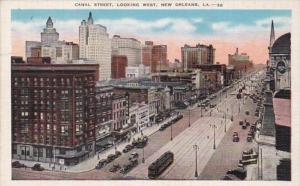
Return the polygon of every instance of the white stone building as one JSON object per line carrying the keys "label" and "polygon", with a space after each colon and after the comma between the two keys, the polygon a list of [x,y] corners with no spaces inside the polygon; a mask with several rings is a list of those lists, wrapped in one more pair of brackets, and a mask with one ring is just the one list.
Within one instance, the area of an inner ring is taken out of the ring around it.
{"label": "white stone building", "polygon": [[142,64],[138,65],[132,66],[127,66],[126,69],[126,78],[135,78],[146,77],[150,75],[150,67],[148,66],[146,66]]}
{"label": "white stone building", "polygon": [[49,17],[46,23],[46,26],[41,33],[41,42],[37,41],[26,41],[26,58],[31,57],[50,57],[51,59],[51,63],[63,63],[61,64],[69,63],[73,60],[74,60],[78,59],[79,55],[79,48],[78,44],[72,43],[74,42],[59,41],[59,33],[57,33],[55,28],[53,27],[53,23],[51,17]]}
{"label": "white stone building", "polygon": [[89,14],[88,21],[83,20],[80,25],[79,28],[79,45],[80,49],[79,52],[79,56],[81,59],[94,60],[100,65],[99,68],[99,80],[109,80],[111,77],[111,42],[109,38],[106,27],[103,26],[99,24],[94,24],[91,12]]}
{"label": "white stone building", "polygon": [[115,34],[111,40],[112,44],[112,54],[115,55],[125,55],[127,58],[128,62],[128,66],[133,66],[141,64],[141,55],[142,49],[141,51],[142,45],[141,47],[141,42],[133,38],[123,38]]}
{"label": "white stone building", "polygon": [[144,103],[135,103],[130,107],[128,121],[131,125],[134,125],[134,123],[136,127],[138,132],[142,131],[144,127],[145,128],[148,127],[150,123],[149,114],[149,105]]}

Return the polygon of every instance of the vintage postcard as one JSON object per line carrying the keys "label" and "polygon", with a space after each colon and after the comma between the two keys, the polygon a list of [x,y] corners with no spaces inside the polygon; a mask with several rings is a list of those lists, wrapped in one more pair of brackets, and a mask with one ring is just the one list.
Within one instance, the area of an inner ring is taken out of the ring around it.
{"label": "vintage postcard", "polygon": [[299,185],[299,145],[299,120],[298,112],[299,83],[297,77],[299,66],[299,36],[300,1],[153,1],[51,1],[0,1],[1,10],[1,185],[77,184],[110,184],[115,185],[172,184],[189,185],[210,184],[214,185],[245,184]]}

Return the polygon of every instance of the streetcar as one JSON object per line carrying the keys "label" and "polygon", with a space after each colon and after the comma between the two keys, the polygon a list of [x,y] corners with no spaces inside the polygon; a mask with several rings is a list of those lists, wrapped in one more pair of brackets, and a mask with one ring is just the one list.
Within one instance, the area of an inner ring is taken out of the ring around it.
{"label": "streetcar", "polygon": [[174,156],[173,152],[169,151],[167,151],[162,155],[148,167],[148,176],[150,179],[154,179],[156,178],[166,169],[172,164],[174,160]]}

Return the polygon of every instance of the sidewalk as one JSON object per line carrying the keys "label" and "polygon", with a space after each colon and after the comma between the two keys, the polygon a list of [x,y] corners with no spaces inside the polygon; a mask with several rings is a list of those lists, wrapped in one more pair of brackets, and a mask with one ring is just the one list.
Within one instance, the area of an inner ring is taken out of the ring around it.
{"label": "sidewalk", "polygon": [[[35,164],[37,163],[41,164],[42,167],[48,170],[60,171],[71,172],[83,172],[88,171],[94,169],[100,159],[104,159],[105,158],[110,154],[114,154],[115,150],[114,146],[100,153],[99,154],[99,160],[98,158],[98,154],[83,161],[76,165],[72,166],[61,166],[57,164],[55,166],[55,170],[52,163],[37,162],[33,161],[19,160],[13,159],[12,162],[14,161],[18,161],[23,164],[24,164],[29,167],[31,167]],[[153,134],[159,130],[160,126],[160,124],[155,124],[150,127],[144,128],[143,131],[143,135],[145,136],[149,136]],[[125,147],[127,145],[132,143],[133,138],[138,139],[136,138],[141,137],[141,133],[139,132],[133,135],[130,142],[126,141],[127,142],[122,142],[116,146],[118,151],[122,151]],[[162,123],[165,122],[164,120]]]}

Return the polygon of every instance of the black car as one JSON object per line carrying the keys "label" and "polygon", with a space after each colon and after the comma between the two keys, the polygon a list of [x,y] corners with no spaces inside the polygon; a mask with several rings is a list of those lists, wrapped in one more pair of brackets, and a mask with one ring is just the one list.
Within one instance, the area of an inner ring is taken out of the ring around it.
{"label": "black car", "polygon": [[247,129],[247,125],[243,124],[242,127],[242,129]]}
{"label": "black car", "polygon": [[119,151],[116,151],[115,154],[116,158],[117,158],[123,154]]}
{"label": "black car", "polygon": [[166,125],[162,125],[159,129],[161,131],[165,130],[167,127]]}
{"label": "black car", "polygon": [[241,168],[237,168],[237,169],[227,171],[227,174],[231,174],[234,175],[240,179],[243,180],[245,179],[247,175],[247,171],[245,169]]}
{"label": "black car", "polygon": [[19,168],[26,167],[26,165],[22,164],[18,161],[14,161],[13,163],[12,161],[12,168]]}
{"label": "black car", "polygon": [[102,168],[107,164],[107,160],[105,159],[101,159],[103,160],[100,160],[95,168],[97,169],[101,169]]}
{"label": "black car", "polygon": [[111,154],[107,156],[107,163],[109,163],[115,160],[116,159],[116,155],[115,154]]}
{"label": "black car", "polygon": [[120,168],[121,170],[121,168],[119,164],[115,164],[108,170],[111,172],[115,172],[119,170]]}
{"label": "black car", "polygon": [[128,146],[127,144],[123,150],[123,153],[126,153],[130,151],[134,148],[132,145],[128,144]]}
{"label": "black car", "polygon": [[40,165],[42,164],[37,163],[35,164],[34,165],[31,169],[37,171],[41,171],[46,170]]}

